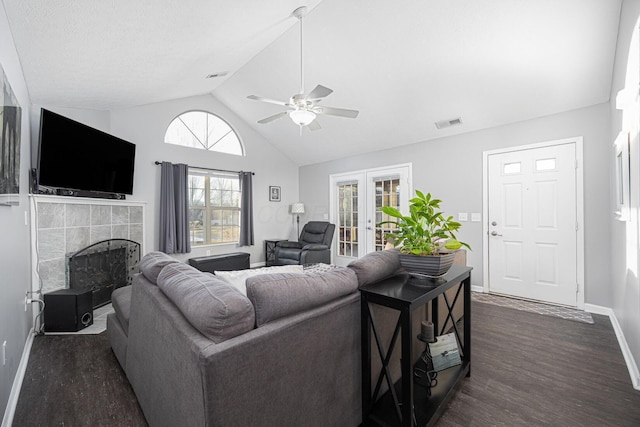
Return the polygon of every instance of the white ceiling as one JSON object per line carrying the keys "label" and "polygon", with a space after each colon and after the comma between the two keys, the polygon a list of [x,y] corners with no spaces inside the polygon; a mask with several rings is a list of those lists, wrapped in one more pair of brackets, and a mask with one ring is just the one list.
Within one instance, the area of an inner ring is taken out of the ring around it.
{"label": "white ceiling", "polygon": [[[609,97],[621,0],[292,0],[178,1],[128,0],[3,0],[33,104],[109,110],[210,92],[299,165],[309,164],[534,118],[605,102]],[[305,91],[320,83],[335,91],[321,103],[330,106],[360,110],[357,120],[320,115],[321,130],[302,132],[287,117],[263,126],[255,122],[280,111],[280,106],[247,100],[247,95],[253,94],[285,101],[299,90],[299,27],[290,12],[304,4],[311,10],[304,19]],[[463,125],[438,131],[433,122],[462,116]],[[226,71],[230,75],[216,79],[204,79],[207,74]]]}

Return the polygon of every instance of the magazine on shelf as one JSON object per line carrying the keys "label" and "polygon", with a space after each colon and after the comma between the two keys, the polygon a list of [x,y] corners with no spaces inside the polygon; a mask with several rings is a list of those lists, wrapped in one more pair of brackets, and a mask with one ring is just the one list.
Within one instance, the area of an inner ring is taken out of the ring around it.
{"label": "magazine on shelf", "polygon": [[428,344],[429,346],[433,364],[435,371],[441,371],[451,367],[461,364],[461,359],[456,338],[454,333],[449,333],[438,337],[436,342]]}

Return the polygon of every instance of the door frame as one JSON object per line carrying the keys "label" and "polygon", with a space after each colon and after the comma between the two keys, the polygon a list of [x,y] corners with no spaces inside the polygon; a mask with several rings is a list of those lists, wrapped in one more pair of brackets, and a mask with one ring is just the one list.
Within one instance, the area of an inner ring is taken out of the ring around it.
{"label": "door frame", "polygon": [[[369,174],[392,169],[407,168],[408,191],[407,196],[410,200],[413,196],[413,178],[412,163],[402,163],[377,167],[330,174],[329,177],[329,222],[337,224],[335,209],[336,192],[335,185],[342,179],[354,178],[359,175],[366,184]],[[358,197],[359,210],[361,206],[366,210],[370,208],[372,202],[369,194],[365,194],[365,198]],[[334,233],[332,247],[336,249],[331,251],[331,262],[333,263],[338,250],[338,232]],[[366,228],[366,216],[358,215],[358,229],[361,225]],[[358,258],[366,255],[359,251]],[[363,248],[369,246],[363,244]]]}
{"label": "door frame", "polygon": [[576,218],[577,222],[576,243],[577,257],[576,270],[577,289],[576,308],[584,309],[585,285],[585,269],[584,258],[585,254],[584,237],[584,180],[583,157],[583,136],[569,138],[503,148],[493,150],[483,151],[483,227],[482,231],[483,241],[483,284],[482,289],[484,293],[489,293],[489,226],[488,187],[489,183],[488,160],[489,155],[501,154],[532,149],[569,144],[575,144],[576,162]]}

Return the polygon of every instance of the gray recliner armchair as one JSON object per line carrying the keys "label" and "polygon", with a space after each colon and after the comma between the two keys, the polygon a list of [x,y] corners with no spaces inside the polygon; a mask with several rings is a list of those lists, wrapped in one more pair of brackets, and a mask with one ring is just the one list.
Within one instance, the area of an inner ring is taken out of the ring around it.
{"label": "gray recliner armchair", "polygon": [[300,265],[316,263],[324,263],[329,264],[331,261],[331,253],[330,249],[335,228],[335,225],[328,222],[316,221],[309,221],[303,228],[298,242],[284,241],[277,244],[275,250],[275,265]]}

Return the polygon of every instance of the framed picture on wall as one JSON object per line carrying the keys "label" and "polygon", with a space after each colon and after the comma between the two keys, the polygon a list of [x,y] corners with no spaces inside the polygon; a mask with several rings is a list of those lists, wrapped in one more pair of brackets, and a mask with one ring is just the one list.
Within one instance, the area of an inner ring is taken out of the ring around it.
{"label": "framed picture on wall", "polygon": [[20,150],[21,128],[21,107],[19,105],[1,65],[0,66],[0,109],[0,149],[2,154],[0,157],[0,205],[14,205],[19,203],[20,171]]}
{"label": "framed picture on wall", "polygon": [[269,186],[269,201],[276,202],[280,202],[281,200],[281,187],[279,186]]}

